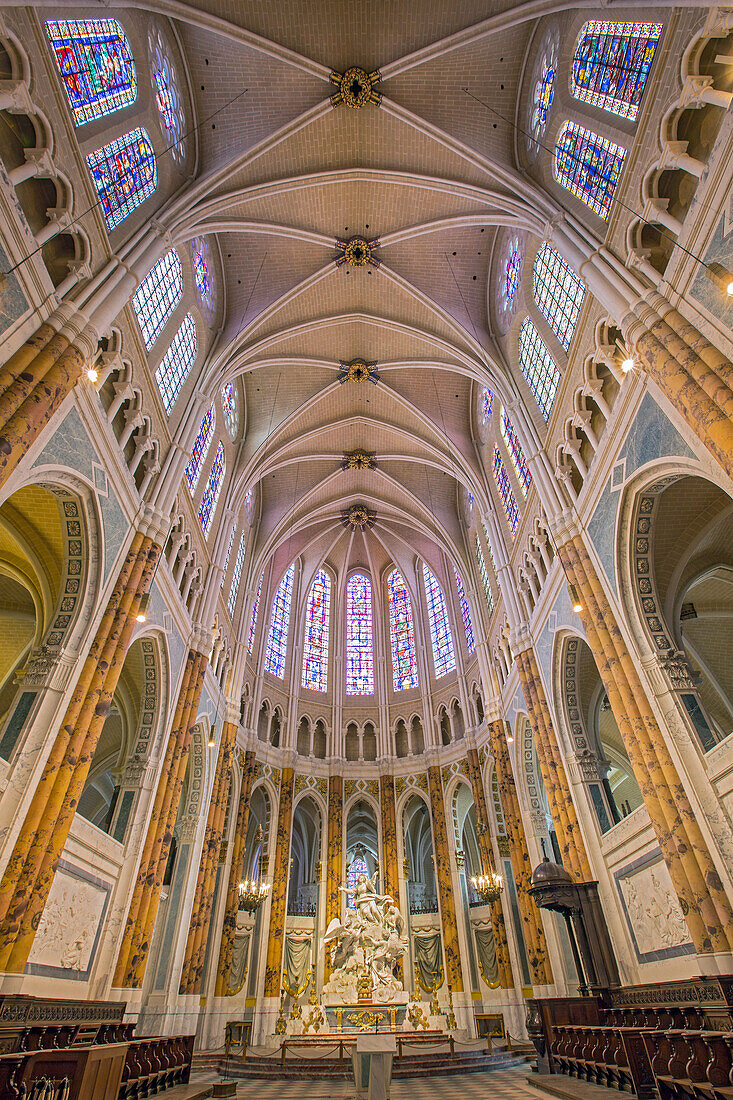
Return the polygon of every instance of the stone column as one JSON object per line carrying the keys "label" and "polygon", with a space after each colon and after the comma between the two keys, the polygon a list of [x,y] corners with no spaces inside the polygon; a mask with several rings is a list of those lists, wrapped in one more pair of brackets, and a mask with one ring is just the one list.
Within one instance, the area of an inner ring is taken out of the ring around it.
{"label": "stone column", "polygon": [[144,846],[112,984],[122,988],[140,988],[143,980],[166,866],[168,859],[184,781],[193,726],[196,719],[208,657],[194,649],[190,649],[188,654]]}
{"label": "stone column", "polygon": [[548,705],[533,649],[525,643],[525,648],[519,649],[515,656],[521,684],[536,742],[538,758],[564,865],[577,881],[589,881],[593,878],[556,735],[552,723]]}
{"label": "stone column", "polygon": [[229,979],[236,928],[239,899],[238,885],[243,880],[250,802],[255,762],[255,753],[249,749],[245,754],[236,824],[233,835],[233,849],[222,930],[215,990],[215,996],[229,996]]}
{"label": "stone column", "polygon": [[[382,858],[381,862],[382,880],[382,891],[392,896],[398,906],[400,901],[399,886],[399,867],[397,855],[396,809],[394,785],[394,780],[391,774],[384,773],[380,777],[380,802],[382,833]],[[396,974],[400,981],[404,981],[404,973],[403,960],[399,958],[396,969]]]}
{"label": "stone column", "polygon": [[[466,765],[473,792],[479,847],[484,874],[495,869],[495,860],[491,842],[490,825],[478,753],[475,748],[467,749]],[[491,921],[497,957],[499,981],[502,988],[514,988],[514,981],[512,973],[502,902],[498,900],[490,904]]]}
{"label": "stone column", "polygon": [[580,592],[583,608],[581,618],[616,720],[696,949],[699,954],[728,953],[733,949],[733,911],[677,769],[672,759],[593,563],[581,538],[576,535],[558,549],[570,580]]}
{"label": "stone column", "polygon": [[[325,925],[326,929],[334,918],[339,918],[341,911],[341,897],[339,888],[343,880],[343,777],[339,775],[331,775],[329,779],[328,798],[328,831],[326,867],[326,892]],[[331,969],[327,955],[325,965],[325,977],[327,981]]]}
{"label": "stone column", "polygon": [[0,885],[0,970],[23,972],[89,770],[114,694],[132,636],[142,596],[148,591],[161,549],[149,536],[137,531],[133,539],[84,664],[75,689],[43,771]]}
{"label": "stone column", "polygon": [[538,985],[552,984],[554,980],[544,934],[541,912],[528,893],[532,870],[509,753],[504,724],[500,719],[489,723],[491,753],[494,757],[497,781],[509,843],[510,855],[517,892],[518,904],[532,981]]}
{"label": "stone column", "polygon": [[282,771],[279,800],[277,836],[273,869],[272,895],[264,990],[264,997],[276,997],[280,994],[283,946],[284,942],[287,896],[288,889],[293,808],[294,778],[294,768],[285,766]]}
{"label": "stone column", "polygon": [[464,987],[460,953],[447,832],[441,773],[439,766],[435,765],[428,768],[428,778],[431,807],[432,826],[436,876],[439,896],[444,948],[446,978],[449,990],[453,992],[463,992]]}
{"label": "stone column", "polygon": [[213,902],[215,884],[228,797],[229,793],[237,727],[234,722],[224,721],[218,759],[210,800],[206,831],[203,844],[189,931],[180,981],[179,994],[200,993],[204,958]]}

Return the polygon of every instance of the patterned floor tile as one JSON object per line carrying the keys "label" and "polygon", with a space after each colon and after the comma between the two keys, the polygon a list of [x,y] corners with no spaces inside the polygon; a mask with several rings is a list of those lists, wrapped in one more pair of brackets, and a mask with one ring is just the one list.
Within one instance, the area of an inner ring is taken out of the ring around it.
{"label": "patterned floor tile", "polygon": [[[395,1080],[391,1090],[391,1100],[473,1100],[538,1100],[538,1094],[527,1085],[528,1068],[522,1068],[457,1076]],[[299,1082],[285,1081],[239,1081],[237,1093],[238,1100],[350,1100],[354,1095],[353,1086],[346,1082],[324,1082],[311,1080]]]}

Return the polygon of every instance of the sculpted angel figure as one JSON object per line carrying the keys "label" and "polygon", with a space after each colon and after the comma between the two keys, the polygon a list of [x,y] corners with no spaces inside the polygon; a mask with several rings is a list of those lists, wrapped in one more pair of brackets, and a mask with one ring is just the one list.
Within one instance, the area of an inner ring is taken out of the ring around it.
{"label": "sculpted angel figure", "polygon": [[383,920],[383,915],[379,904],[387,899],[387,895],[377,895],[376,888],[377,869],[372,877],[368,878],[364,873],[359,874],[353,890],[346,886],[339,886],[339,891],[348,895],[353,893],[354,899],[354,907],[359,917],[363,923],[376,923],[381,924]]}

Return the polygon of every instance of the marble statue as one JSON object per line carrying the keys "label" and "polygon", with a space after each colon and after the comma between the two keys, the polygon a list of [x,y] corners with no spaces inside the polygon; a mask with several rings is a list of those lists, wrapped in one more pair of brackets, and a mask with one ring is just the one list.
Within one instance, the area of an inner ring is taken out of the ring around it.
{"label": "marble statue", "polygon": [[324,941],[332,969],[331,977],[322,990],[346,1003],[357,1003],[359,978],[366,973],[370,979],[373,999],[377,1001],[392,1001],[403,989],[402,982],[394,976],[395,963],[406,953],[405,923],[391,895],[376,893],[376,871],[372,878],[360,873],[354,887],[340,886],[339,891],[348,895],[353,894],[353,908],[348,908],[343,921],[335,917],[327,928]]}

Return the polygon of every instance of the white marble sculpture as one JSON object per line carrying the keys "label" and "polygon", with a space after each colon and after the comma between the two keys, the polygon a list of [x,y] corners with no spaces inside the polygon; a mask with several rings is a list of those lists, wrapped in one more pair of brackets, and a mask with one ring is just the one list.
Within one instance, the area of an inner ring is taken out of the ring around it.
{"label": "white marble sculpture", "polygon": [[358,999],[358,981],[366,973],[371,983],[373,1000],[381,1002],[393,1001],[404,987],[393,974],[395,963],[406,953],[405,924],[392,896],[376,894],[376,873],[371,879],[364,874],[359,875],[354,888],[339,886],[341,892],[354,895],[354,909],[347,909],[343,923],[336,918],[329,923],[324,940],[325,949],[330,952],[331,978],[324,986],[323,992],[345,1003],[356,1003]]}

